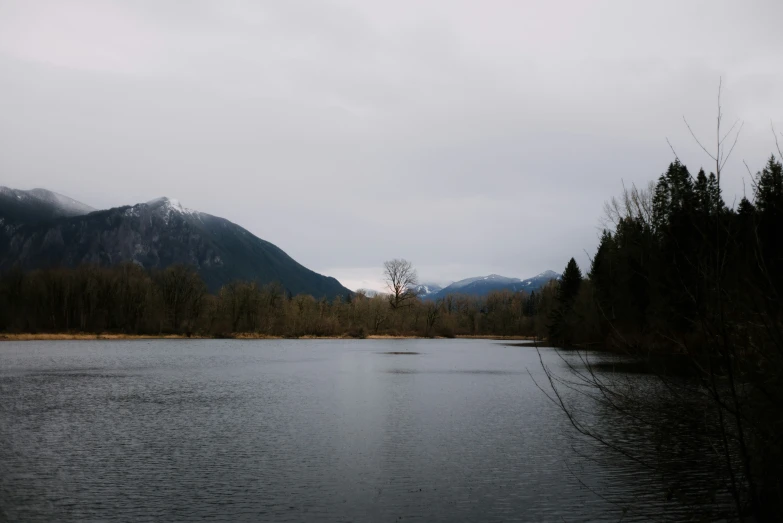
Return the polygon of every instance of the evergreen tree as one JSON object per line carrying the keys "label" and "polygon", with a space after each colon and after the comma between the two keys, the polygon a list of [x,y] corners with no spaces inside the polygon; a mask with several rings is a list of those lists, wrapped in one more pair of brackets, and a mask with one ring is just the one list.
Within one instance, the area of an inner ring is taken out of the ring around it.
{"label": "evergreen tree", "polygon": [[550,317],[549,334],[550,340],[559,343],[563,343],[568,342],[571,336],[575,320],[573,313],[573,304],[581,286],[582,280],[582,273],[574,259],[572,257],[566,267],[558,284],[557,293],[557,303]]}
{"label": "evergreen tree", "polygon": [[723,213],[726,209],[726,205],[722,198],[721,190],[714,173],[710,173],[707,184],[707,192],[709,196],[710,210],[710,214],[715,215]]}
{"label": "evergreen tree", "polygon": [[737,207],[737,215],[742,218],[752,218],[755,214],[756,210],[754,205],[744,196]]}
{"label": "evergreen tree", "polygon": [[615,290],[614,299],[615,319],[623,323],[629,323],[639,328],[644,325],[648,307],[651,299],[650,294],[650,282],[651,258],[659,252],[659,243],[649,226],[640,220],[629,218],[619,221],[614,240],[617,261],[614,282]]}
{"label": "evergreen tree", "polygon": [[659,234],[665,229],[668,223],[670,204],[670,193],[669,184],[665,175],[661,175],[656,185],[653,200],[653,229]]}
{"label": "evergreen tree", "polygon": [[525,301],[523,311],[525,316],[531,317],[536,315],[537,311],[536,303],[538,298],[534,290],[530,294]]}
{"label": "evergreen tree", "polygon": [[783,185],[783,165],[771,156],[765,168],[757,175],[755,187],[755,205],[757,213],[759,247],[763,257],[765,272],[772,283],[778,298],[783,294],[783,244],[780,240],[783,235]]}
{"label": "evergreen tree", "polygon": [[725,210],[725,204],[722,199],[720,187],[718,186],[717,179],[713,172],[708,177],[702,168],[698,173],[694,187],[694,204],[696,212],[703,216],[715,216],[721,213]]}
{"label": "evergreen tree", "polygon": [[577,297],[582,280],[582,273],[574,258],[571,258],[564,271],[558,288],[558,301],[562,304],[572,305],[573,301]]}
{"label": "evergreen tree", "polygon": [[703,215],[709,215],[712,207],[711,202],[711,196],[708,184],[708,179],[703,169],[700,169],[699,173],[697,174],[696,181],[694,185],[695,203],[697,212]]}
{"label": "evergreen tree", "polygon": [[779,219],[783,212],[783,166],[777,161],[773,155],[769,159],[767,164],[763,170],[757,174],[755,189],[755,205],[762,217],[768,219]]}
{"label": "evergreen tree", "polygon": [[614,304],[617,261],[617,254],[614,238],[609,231],[604,230],[601,237],[597,251],[592,261],[589,276],[595,287],[599,304],[604,315],[610,320],[615,320]]}

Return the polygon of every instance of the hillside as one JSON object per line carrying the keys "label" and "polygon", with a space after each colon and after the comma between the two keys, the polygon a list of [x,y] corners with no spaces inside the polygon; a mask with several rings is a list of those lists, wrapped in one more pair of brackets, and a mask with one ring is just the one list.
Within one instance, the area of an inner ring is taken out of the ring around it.
{"label": "hillside", "polygon": [[281,284],[292,294],[306,293],[318,297],[350,294],[336,279],[317,274],[298,263],[276,246],[259,238],[228,220],[182,207],[175,199],[161,198],[141,204],[85,213],[90,208],[73,200],[26,198],[21,193],[31,192],[5,190],[0,205],[0,269],[7,269],[17,264],[26,269],[56,266],[72,267],[81,264],[113,265],[124,262],[132,262],[149,269],[160,269],[180,263],[195,267],[213,293],[232,280],[256,281],[262,284],[276,282]]}

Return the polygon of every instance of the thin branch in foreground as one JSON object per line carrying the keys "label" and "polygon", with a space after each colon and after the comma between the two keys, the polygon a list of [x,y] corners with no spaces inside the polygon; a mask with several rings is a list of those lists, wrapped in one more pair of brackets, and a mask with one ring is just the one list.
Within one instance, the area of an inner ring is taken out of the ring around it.
{"label": "thin branch in foreground", "polygon": [[683,120],[691,135],[696,142],[702,149],[713,161],[718,162],[718,160],[713,154],[709,152],[706,148],[699,140],[696,136],[689,124],[685,116],[683,114]]}

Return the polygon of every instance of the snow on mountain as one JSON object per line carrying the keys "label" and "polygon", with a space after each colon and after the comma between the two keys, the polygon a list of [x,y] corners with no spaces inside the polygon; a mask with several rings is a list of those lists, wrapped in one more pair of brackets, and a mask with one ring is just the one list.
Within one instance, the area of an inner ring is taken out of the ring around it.
{"label": "snow on mountain", "polygon": [[138,204],[125,211],[129,215],[138,215],[142,207],[156,211],[163,219],[167,225],[170,221],[172,214],[176,214],[193,217],[201,219],[202,213],[198,211],[184,207],[179,200],[163,196],[149,201],[145,203]]}
{"label": "snow on mountain", "polygon": [[379,292],[371,289],[367,289],[361,288],[356,290],[357,295],[358,294],[362,294],[369,298],[371,298],[381,294],[383,294]]}
{"label": "snow on mountain", "polygon": [[450,294],[461,294],[482,297],[494,291],[508,291],[513,292],[538,290],[555,278],[559,278],[559,274],[553,271],[546,271],[534,277],[524,281],[518,278],[505,277],[495,274],[464,279],[447,286],[436,292],[421,295],[423,299],[438,299]]}
{"label": "snow on mountain", "polygon": [[441,291],[443,287],[437,284],[431,283],[422,283],[412,288],[412,290],[416,292],[417,296],[423,298]]}
{"label": "snow on mountain", "polygon": [[455,290],[466,286],[472,283],[483,279],[485,277],[472,277],[474,278],[469,278],[458,281],[451,284],[446,288]]}
{"label": "snow on mountain", "polygon": [[562,276],[557,272],[550,270],[548,270],[522,282],[523,286],[527,288],[539,288],[550,281],[558,279]]}
{"label": "snow on mountain", "polygon": [[491,275],[468,278],[452,283],[445,288],[451,291],[463,288],[478,282],[485,282],[489,284],[512,284],[521,282],[521,280],[517,278],[511,278],[502,276],[495,274],[489,274]]}
{"label": "snow on mountain", "polygon": [[64,214],[75,216],[87,214],[96,210],[95,208],[61,194],[44,189],[36,188],[26,192],[42,201],[46,201],[56,206],[63,211]]}
{"label": "snow on mountain", "polygon": [[517,278],[509,278],[495,274],[491,274],[486,276],[472,277],[455,282],[441,289],[436,292],[427,294],[422,296],[423,299],[438,299],[450,294],[462,294],[476,296],[484,296],[495,290],[502,290],[507,289],[513,292],[519,290],[517,287],[521,286],[521,281]]}
{"label": "snow on mountain", "polygon": [[170,210],[184,214],[195,215],[201,214],[198,211],[184,207],[179,200],[163,196],[149,201],[144,204],[145,205],[152,208],[161,208],[165,210]]}
{"label": "snow on mountain", "polygon": [[42,216],[79,216],[88,214],[97,210],[90,206],[58,193],[44,189],[39,188],[28,190],[21,190],[0,186],[0,194],[15,201],[19,204],[29,206],[34,206],[40,210]]}

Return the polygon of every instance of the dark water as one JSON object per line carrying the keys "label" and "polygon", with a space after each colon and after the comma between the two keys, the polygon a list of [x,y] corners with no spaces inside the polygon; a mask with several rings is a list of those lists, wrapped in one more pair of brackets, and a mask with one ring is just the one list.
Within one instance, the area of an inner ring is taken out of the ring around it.
{"label": "dark water", "polygon": [[[644,489],[644,471],[614,470],[574,452],[573,432],[565,416],[549,402],[533,381],[545,379],[536,349],[480,340],[412,340],[150,341],[0,343],[0,519],[12,521],[238,521],[616,521],[622,518],[621,507],[600,496],[601,489],[626,485],[637,497]],[[564,364],[552,350],[543,349],[544,362],[555,367]],[[651,485],[653,499],[661,498]]]}

